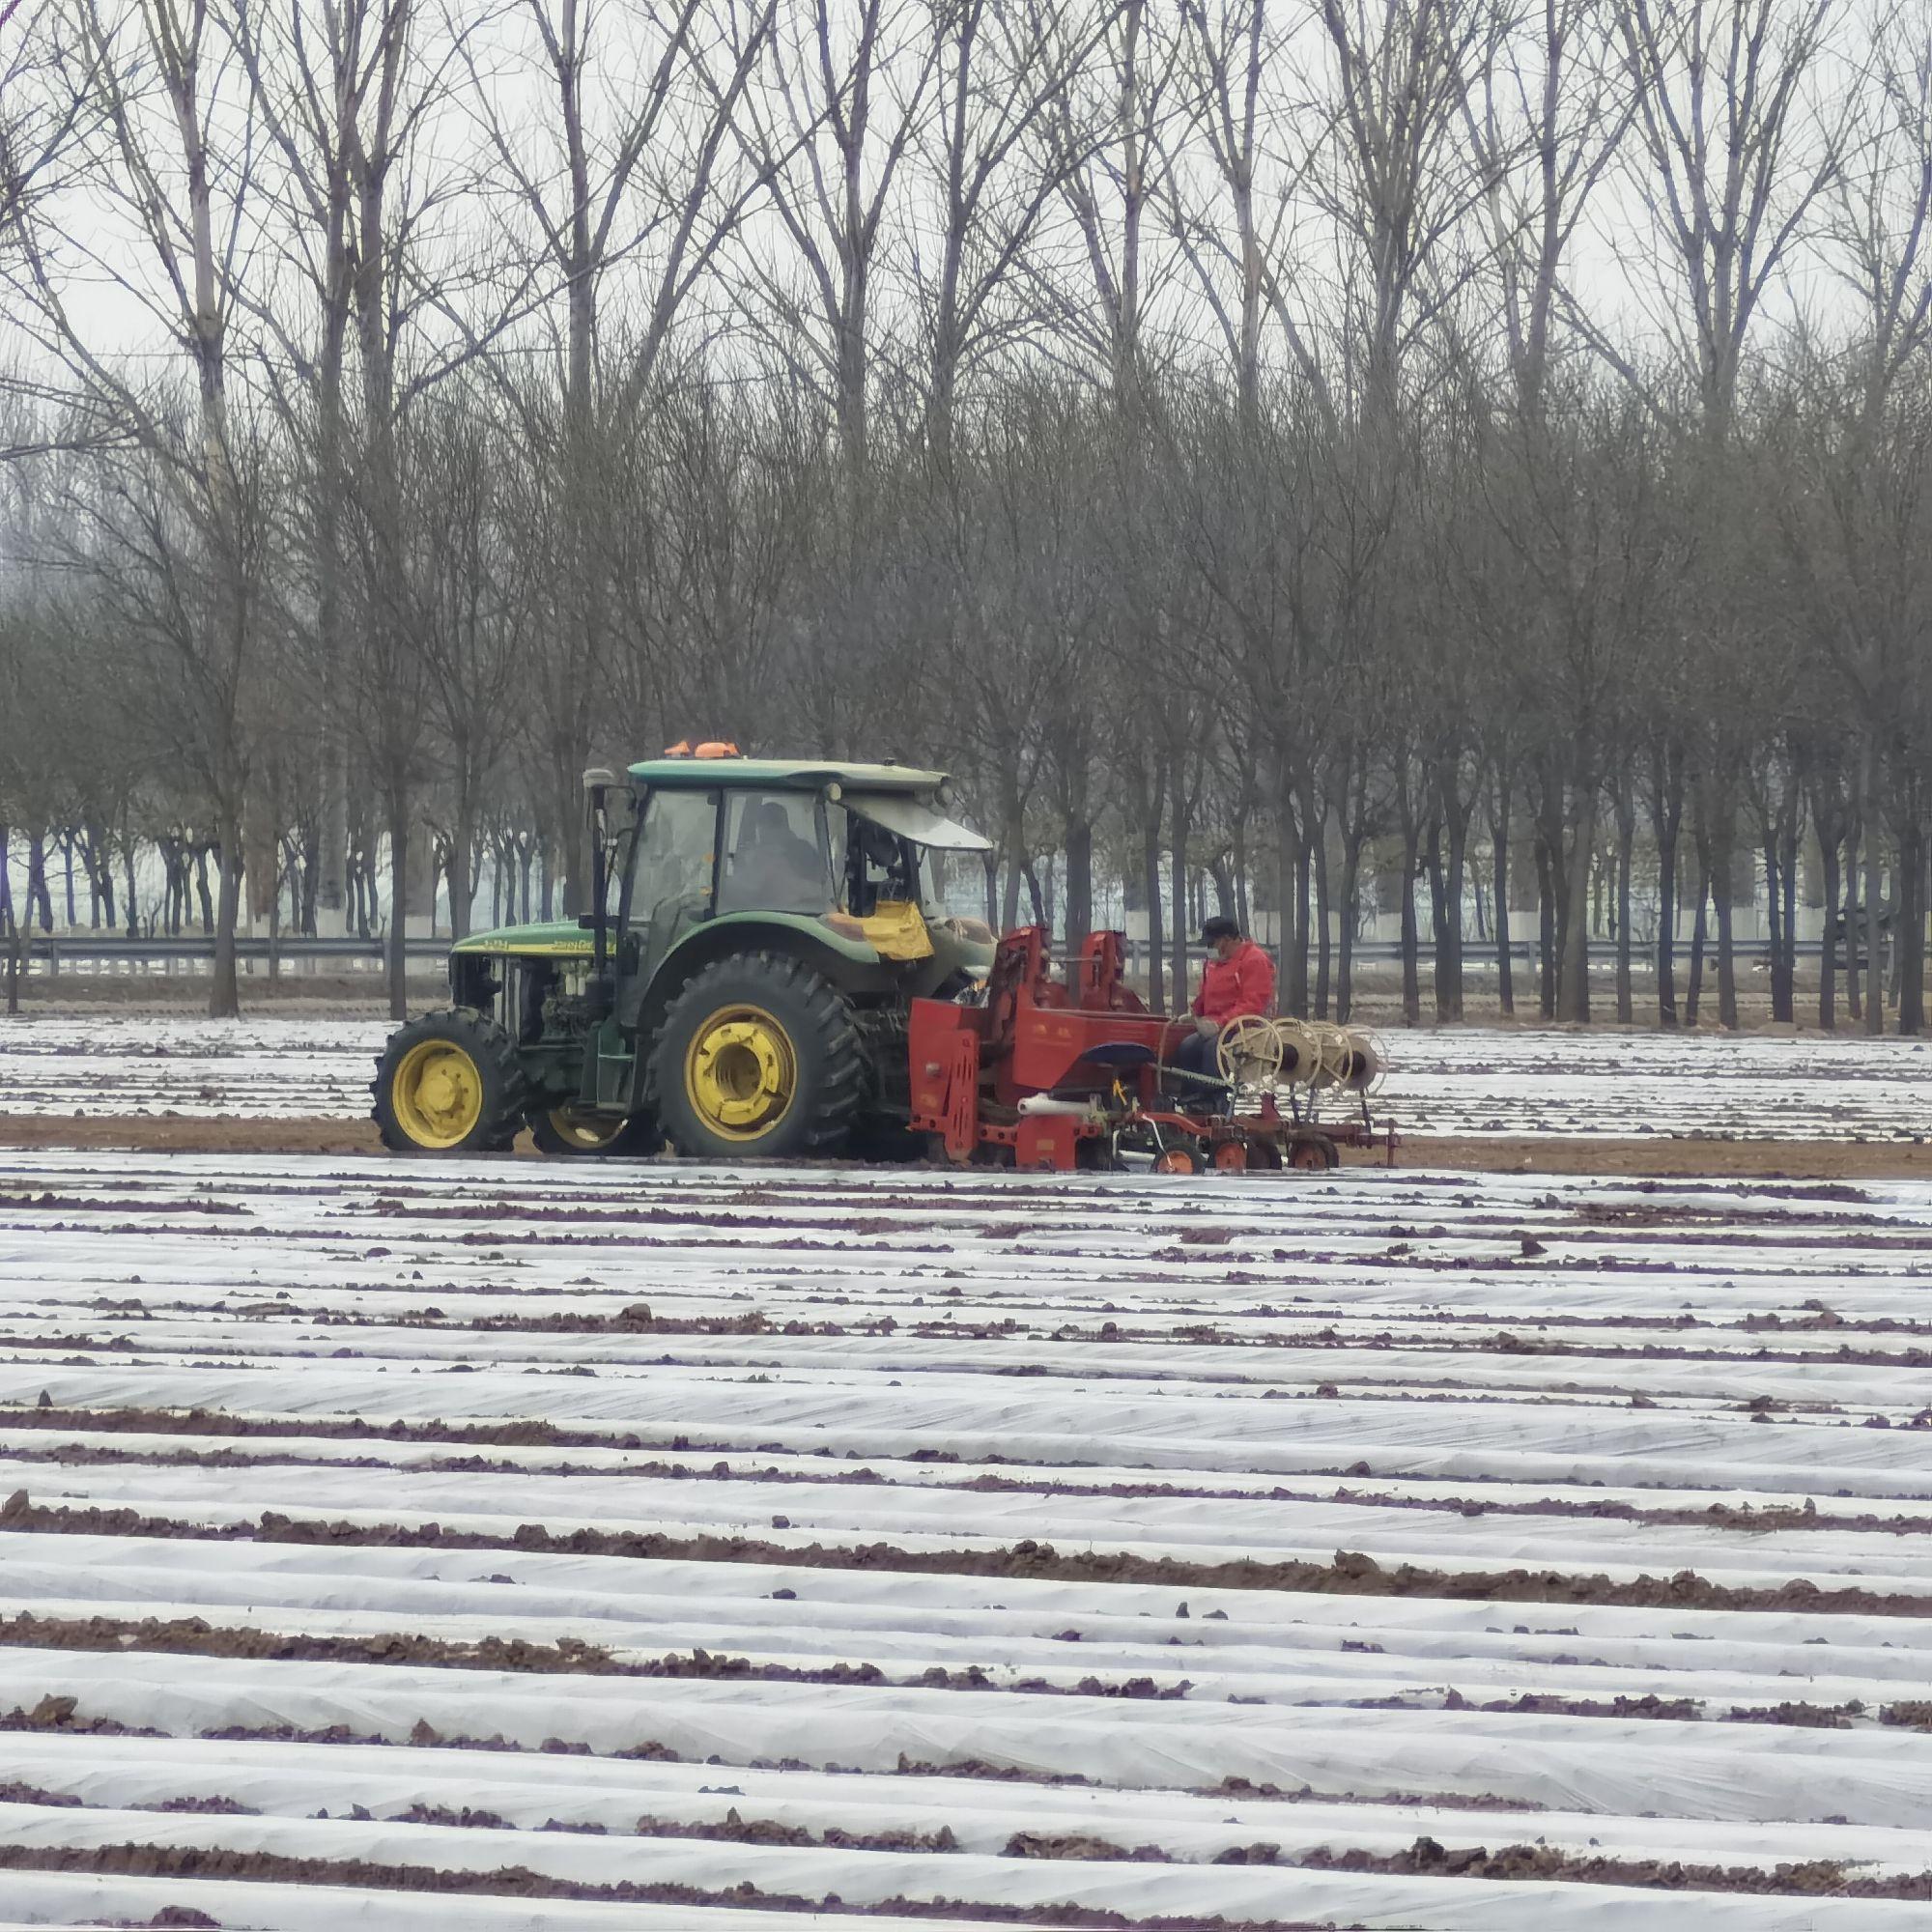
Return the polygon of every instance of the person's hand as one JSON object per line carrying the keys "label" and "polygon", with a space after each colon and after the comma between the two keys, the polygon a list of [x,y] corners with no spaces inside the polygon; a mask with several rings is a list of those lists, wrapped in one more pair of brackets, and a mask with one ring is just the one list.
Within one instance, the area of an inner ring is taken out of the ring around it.
{"label": "person's hand", "polygon": [[1216,1038],[1220,1031],[1219,1022],[1204,1016],[1196,1016],[1195,1027],[1199,1036],[1205,1038]]}

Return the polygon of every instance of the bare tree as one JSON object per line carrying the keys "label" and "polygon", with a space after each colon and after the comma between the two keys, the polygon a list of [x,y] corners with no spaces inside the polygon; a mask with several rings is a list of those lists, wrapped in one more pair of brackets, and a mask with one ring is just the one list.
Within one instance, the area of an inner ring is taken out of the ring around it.
{"label": "bare tree", "polygon": [[839,445],[853,481],[863,478],[868,456],[877,275],[886,217],[931,97],[943,43],[917,0],[856,0],[848,8],[828,0],[807,0],[781,16],[768,42],[760,87],[747,92],[739,131],[748,157],[768,186],[770,207],[791,246],[793,266],[783,268],[753,247],[740,251],[741,271],[763,299],[757,327],[776,357],[802,381],[829,394]]}
{"label": "bare tree", "polygon": [[1813,207],[1841,173],[1845,139],[1843,103],[1819,95],[1832,85],[1821,73],[1838,0],[1617,0],[1616,25],[1634,94],[1634,121],[1648,171],[1650,213],[1676,287],[1662,313],[1694,375],[1699,427],[1708,441],[1719,446],[1730,432],[1747,339]]}
{"label": "bare tree", "polygon": [[[1710,558],[1739,526],[1722,521],[1745,486],[1733,472],[1732,437],[1747,342],[1814,208],[1841,171],[1845,135],[1844,114],[1823,71],[1837,7],[1829,0],[1616,0],[1616,31],[1631,85],[1663,298],[1662,318],[1690,384],[1693,459],[1702,469],[1690,501],[1715,518],[1703,530]],[[1703,868],[1717,884],[1720,1019],[1735,1025],[1737,1009],[1730,898],[1735,825],[1747,756],[1728,705],[1705,703],[1698,714],[1696,833]],[[1737,630],[1724,607],[1707,605],[1700,614],[1704,696],[1736,689],[1743,670],[1719,662]],[[1669,394],[1646,383],[1630,355],[1606,349],[1613,365],[1643,386],[1656,407],[1670,407]],[[1728,571],[1707,567],[1699,583],[1721,583]]]}
{"label": "bare tree", "polygon": [[936,49],[932,110],[921,123],[921,162],[935,207],[911,211],[910,270],[930,340],[926,416],[928,447],[943,469],[951,464],[954,419],[962,379],[973,366],[1027,333],[1040,319],[1041,307],[1020,271],[1074,156],[1040,135],[1094,52],[1104,30],[1105,8],[1087,4],[1062,8],[1032,0],[1010,7],[988,0],[927,0]]}
{"label": "bare tree", "polygon": [[[525,0],[510,15],[527,34],[514,72],[532,77],[539,116],[511,119],[499,103],[499,83],[466,43],[471,106],[487,134],[497,185],[517,226],[530,237],[544,289],[562,292],[561,414],[554,421],[541,408],[524,417],[527,433],[551,444],[551,465],[563,511],[554,561],[557,601],[540,657],[544,672],[535,687],[550,741],[550,812],[567,852],[565,906],[579,906],[584,868],[577,832],[576,787],[593,740],[600,667],[611,647],[605,562],[614,539],[599,491],[609,469],[606,440],[630,440],[639,435],[639,411],[659,402],[678,327],[757,186],[757,174],[732,170],[733,139],[746,112],[746,89],[766,58],[778,0],[722,11],[697,0],[660,0],[610,13],[589,0]],[[641,293],[619,311],[623,331],[613,349],[606,311],[611,284],[621,276]],[[507,385],[513,402],[531,395],[526,383]]]}
{"label": "bare tree", "polygon": [[[249,780],[248,688],[256,647],[253,572],[261,554],[259,524],[242,502],[230,416],[228,331],[253,179],[252,128],[245,99],[223,69],[206,0],[146,0],[124,8],[111,0],[66,0],[70,34],[55,41],[55,57],[71,90],[84,85],[99,104],[99,124],[90,144],[91,181],[147,248],[131,261],[109,233],[84,244],[57,231],[44,209],[16,225],[41,342],[62,357],[101,412],[116,415],[143,452],[139,485],[128,499],[164,580],[165,633],[201,688],[201,773],[222,860],[211,1012],[220,1017],[238,1011],[235,940],[240,899],[242,819]],[[94,335],[95,319],[66,299],[62,256],[81,245],[96,271],[139,299],[186,350],[196,398],[190,431],[156,392],[135,388]]]}

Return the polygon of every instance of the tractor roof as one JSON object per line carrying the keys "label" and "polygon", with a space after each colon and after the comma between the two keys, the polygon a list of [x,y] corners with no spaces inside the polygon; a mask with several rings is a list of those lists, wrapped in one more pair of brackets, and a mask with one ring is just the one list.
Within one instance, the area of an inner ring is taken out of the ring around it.
{"label": "tractor roof", "polygon": [[852,763],[839,761],[682,756],[648,760],[628,767],[631,778],[653,786],[701,789],[740,787],[819,789],[833,782],[854,791],[929,792],[944,782],[947,775],[939,771],[895,764]]}

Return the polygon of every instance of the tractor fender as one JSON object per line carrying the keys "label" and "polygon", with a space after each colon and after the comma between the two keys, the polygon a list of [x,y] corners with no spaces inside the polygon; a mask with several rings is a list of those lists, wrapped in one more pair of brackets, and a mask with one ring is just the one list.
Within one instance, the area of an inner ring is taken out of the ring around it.
{"label": "tractor fender", "polygon": [[850,998],[892,993],[897,983],[892,969],[870,947],[834,934],[808,917],[749,913],[703,921],[679,937],[658,966],[642,995],[636,1021],[634,1107],[646,1106],[653,1047],[669,1005],[696,974],[719,959],[761,951],[805,962]]}

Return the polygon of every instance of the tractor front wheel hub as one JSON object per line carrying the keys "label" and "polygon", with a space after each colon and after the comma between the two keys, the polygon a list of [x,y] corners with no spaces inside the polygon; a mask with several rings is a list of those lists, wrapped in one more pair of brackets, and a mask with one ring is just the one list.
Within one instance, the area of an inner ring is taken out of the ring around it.
{"label": "tractor front wheel hub", "polygon": [[395,1112],[412,1140],[425,1147],[454,1147],[473,1131],[481,1117],[484,1085],[476,1065],[464,1049],[448,1041],[425,1040],[411,1049],[395,1071],[392,1091]]}

